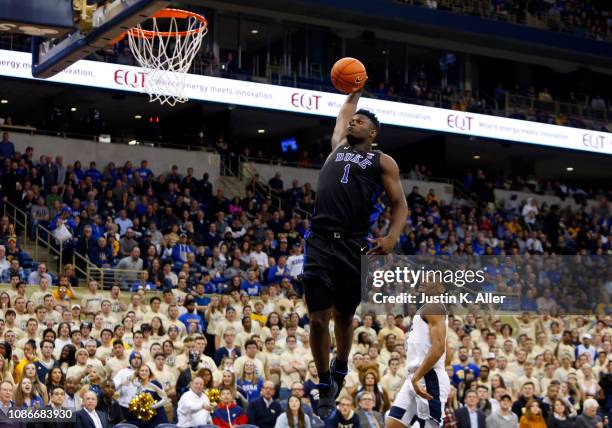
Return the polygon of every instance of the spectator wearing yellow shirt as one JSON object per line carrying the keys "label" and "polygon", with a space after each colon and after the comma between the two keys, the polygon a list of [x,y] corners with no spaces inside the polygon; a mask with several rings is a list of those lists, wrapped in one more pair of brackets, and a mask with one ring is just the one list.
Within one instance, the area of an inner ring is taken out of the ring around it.
{"label": "spectator wearing yellow shirt", "polygon": [[14,370],[13,377],[16,383],[20,382],[23,374],[23,370],[26,365],[37,361],[36,352],[36,343],[32,340],[27,342],[24,346],[24,358],[19,361]]}
{"label": "spectator wearing yellow shirt", "polygon": [[522,231],[522,226],[521,226],[517,217],[514,217],[512,220],[505,223],[505,229],[510,231],[514,236]]}
{"label": "spectator wearing yellow shirt", "polygon": [[252,311],[251,318],[252,320],[258,322],[260,326],[262,326],[266,325],[267,320],[268,316],[263,313],[264,305],[265,304],[261,301],[257,301],[255,304],[255,309],[253,313]]}
{"label": "spectator wearing yellow shirt", "polygon": [[67,286],[63,284],[60,284],[57,289],[52,292],[52,294],[54,301],[54,306],[59,305],[63,306],[67,308],[71,307],[72,301],[74,299],[76,299],[75,293],[73,291],[70,286]]}

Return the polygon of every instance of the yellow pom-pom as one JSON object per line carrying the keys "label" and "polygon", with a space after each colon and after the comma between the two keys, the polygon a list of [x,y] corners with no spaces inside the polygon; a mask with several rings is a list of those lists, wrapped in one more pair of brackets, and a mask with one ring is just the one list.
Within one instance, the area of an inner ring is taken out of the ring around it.
{"label": "yellow pom-pom", "polygon": [[216,388],[211,388],[206,391],[206,394],[211,404],[215,404],[219,401],[220,397],[220,391]]}
{"label": "yellow pom-pom", "polygon": [[128,409],[133,414],[140,420],[146,422],[151,420],[155,415],[157,411],[151,407],[155,404],[155,401],[151,395],[147,393],[138,394],[130,401]]}

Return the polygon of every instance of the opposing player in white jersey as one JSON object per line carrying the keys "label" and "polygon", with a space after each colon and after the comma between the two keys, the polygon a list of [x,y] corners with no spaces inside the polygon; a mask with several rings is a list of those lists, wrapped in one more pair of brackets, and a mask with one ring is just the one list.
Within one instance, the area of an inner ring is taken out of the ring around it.
{"label": "opposing player in white jersey", "polygon": [[[420,307],[413,318],[411,327],[406,342],[406,362],[409,375],[398,393],[388,415],[386,422],[386,428],[399,428],[410,427],[417,421],[421,428],[430,428],[442,426],[445,405],[450,389],[450,381],[445,369],[447,316],[445,307],[441,304],[427,303]],[[422,284],[420,291],[429,294],[436,294],[439,287],[433,284]]]}

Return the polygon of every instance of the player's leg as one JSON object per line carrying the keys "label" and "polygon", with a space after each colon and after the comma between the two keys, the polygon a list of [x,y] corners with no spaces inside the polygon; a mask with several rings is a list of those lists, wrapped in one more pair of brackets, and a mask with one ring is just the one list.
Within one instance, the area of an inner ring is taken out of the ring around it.
{"label": "player's leg", "polygon": [[348,371],[348,360],[353,342],[354,336],[353,318],[357,308],[361,301],[362,274],[361,270],[360,247],[365,242],[361,239],[351,239],[334,242],[338,263],[333,280],[336,285],[336,293],[334,297],[334,318],[335,324],[334,328],[336,343],[336,358],[332,361],[331,374],[341,390]]}
{"label": "player's leg", "polygon": [[343,386],[344,380],[348,372],[348,360],[352,345],[354,332],[353,321],[354,313],[346,312],[348,313],[341,312],[334,308],[333,312],[334,320],[334,330],[336,342],[336,356],[332,363],[330,369],[332,377],[337,384],[340,390]]}
{"label": "player's leg", "polygon": [[411,382],[411,376],[408,376],[397,395],[394,401],[386,419],[385,426],[387,428],[402,428],[411,427],[413,423],[417,421],[417,408],[416,397],[413,390]]}
{"label": "player's leg", "polygon": [[342,313],[335,309],[333,309],[334,321],[334,330],[336,341],[336,359],[347,362],[353,342],[354,328],[353,323],[354,313]]}
{"label": "player's leg", "polygon": [[314,360],[319,376],[320,381],[324,384],[332,384],[329,378],[329,355],[331,344],[329,325],[332,315],[333,301],[330,296],[334,293],[334,285],[329,274],[333,271],[333,265],[329,263],[334,259],[328,242],[315,234],[308,233],[306,239],[306,243],[304,251],[304,266],[302,278],[302,283],[305,301],[308,309],[308,315],[310,327],[310,344]]}
{"label": "player's leg", "polygon": [[310,331],[310,341],[313,358],[319,374],[319,383],[317,387],[319,391],[319,399],[316,413],[322,418],[326,418],[335,408],[335,398],[338,391],[338,387],[331,377],[329,363],[329,355],[331,347],[329,324],[333,315],[334,297],[337,293],[336,285],[332,279],[336,266],[334,248],[330,241],[316,234],[312,234],[307,237],[302,283],[304,288],[305,298],[309,313]]}
{"label": "player's leg", "polygon": [[405,425],[399,420],[395,419],[391,417],[387,417],[385,423],[385,428],[407,428],[408,426],[409,425]]}
{"label": "player's leg", "polygon": [[314,310],[309,313],[310,321],[310,343],[314,361],[319,375],[319,383],[317,387],[319,391],[319,398],[317,407],[315,410],[318,416],[324,419],[335,409],[335,398],[338,391],[338,387],[331,376],[329,366],[329,356],[331,341],[329,329],[329,324],[333,315],[332,307],[321,310]]}
{"label": "player's leg", "polygon": [[310,343],[314,361],[319,375],[319,383],[317,387],[319,391],[319,398],[316,412],[318,416],[324,419],[335,409],[335,399],[339,389],[337,384],[333,379],[330,373],[329,362],[330,343],[331,341],[329,329],[329,325],[333,312],[331,308],[322,310],[316,310],[309,313],[310,321]]}
{"label": "player's leg", "polygon": [[[360,296],[345,291],[339,293],[335,296],[333,313],[334,315],[334,329],[336,345],[336,356],[332,361],[330,369],[333,380],[338,386],[335,399],[344,385],[344,380],[348,373],[348,360],[353,342],[354,333],[353,320],[355,312],[360,300]],[[350,280],[345,282],[352,283]]]}
{"label": "player's leg", "polygon": [[330,342],[329,325],[332,315],[332,308],[309,312],[310,330],[310,346],[312,351],[313,357],[321,383],[330,384],[329,373],[329,360]]}

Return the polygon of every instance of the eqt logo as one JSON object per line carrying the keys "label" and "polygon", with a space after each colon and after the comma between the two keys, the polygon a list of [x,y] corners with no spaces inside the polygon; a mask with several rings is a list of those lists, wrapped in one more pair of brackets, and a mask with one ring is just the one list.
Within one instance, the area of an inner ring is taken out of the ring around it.
{"label": "eqt logo", "polygon": [[320,95],[316,95],[302,94],[297,92],[292,94],[291,101],[292,105],[296,108],[303,108],[309,110],[318,110],[319,106],[319,101],[321,97]]}
{"label": "eqt logo", "polygon": [[582,142],[584,146],[600,150],[603,150],[605,147],[606,139],[605,135],[601,135],[590,133],[584,133],[582,137]]}
{"label": "eqt logo", "polygon": [[130,86],[134,88],[144,88],[145,73],[141,71],[133,71],[118,69],[114,73],[114,80],[117,85],[122,86]]}
{"label": "eqt logo", "polygon": [[462,131],[470,131],[472,125],[473,117],[453,114],[449,114],[447,117],[447,124],[449,128],[454,129],[458,129]]}

